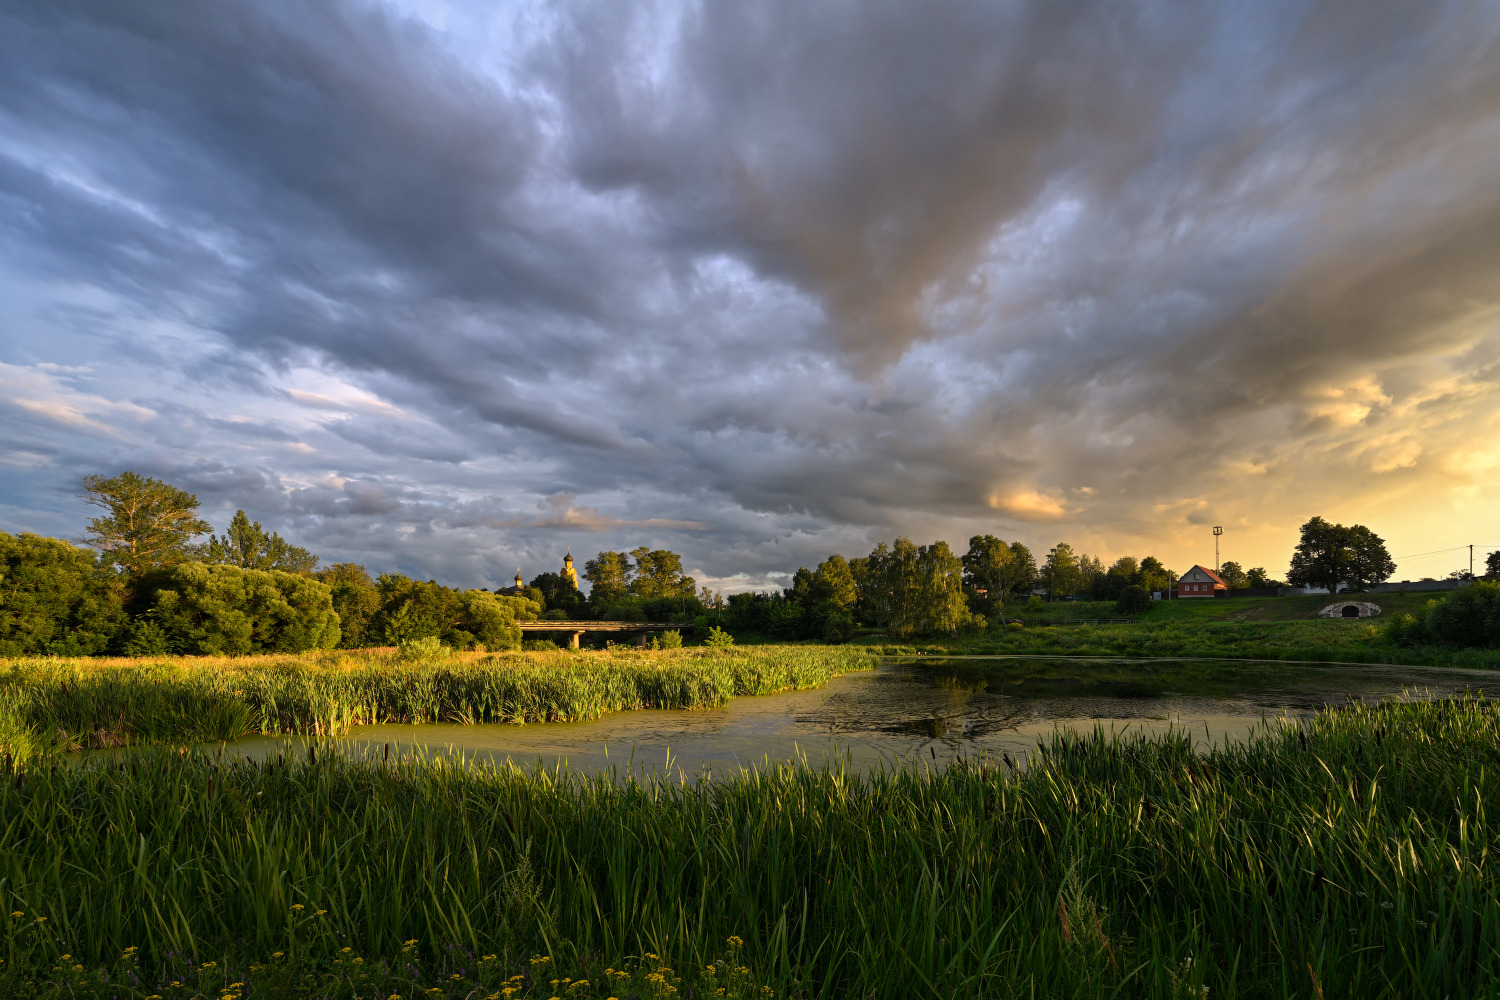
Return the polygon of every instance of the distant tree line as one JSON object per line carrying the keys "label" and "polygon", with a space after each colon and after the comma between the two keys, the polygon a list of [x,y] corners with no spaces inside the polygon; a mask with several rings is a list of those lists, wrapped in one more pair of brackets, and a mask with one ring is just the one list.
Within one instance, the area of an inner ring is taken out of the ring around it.
{"label": "distant tree line", "polygon": [[387,573],[373,581],[363,567],[344,563],[318,571],[318,558],[237,512],[222,537],[197,515],[198,501],[191,493],[128,471],[116,477],[89,476],[84,481],[84,500],[105,512],[88,522],[84,547],[60,539],[0,533],[0,655],[48,654],[67,655],[242,654],[390,644],[431,635],[457,647],[515,648],[521,644],[515,621],[535,618],[542,605],[526,596],[457,589]]}
{"label": "distant tree line", "polygon": [[[1018,600],[1090,598],[1132,613],[1149,608],[1152,593],[1171,589],[1176,576],[1156,557],[1119,557],[1110,565],[1059,542],[1039,562],[1026,545],[987,534],[973,536],[961,555],[940,540],[923,546],[903,537],[854,559],[834,554],[811,569],[800,567],[780,592],[722,595],[698,587],[675,552],[642,546],[631,551],[602,551],[584,563],[587,596],[563,573],[543,572],[519,590],[461,589],[345,563],[319,568],[319,558],[237,511],[221,536],[197,515],[198,498],[167,484],[127,471],[116,477],[86,476],[82,499],[104,511],[86,525],[85,548],[56,538],[0,533],[0,654],[202,653],[231,654],[393,645],[430,636],[458,648],[508,649],[520,646],[519,620],[600,620],[708,624],[785,639],[849,640],[857,626],[879,627],[896,637],[981,630]],[[1382,539],[1361,524],[1345,527],[1316,516],[1303,525],[1288,576],[1293,584],[1364,589],[1395,571]],[[1245,570],[1231,560],[1219,572],[1230,588],[1280,586],[1261,566]],[[1500,551],[1486,558],[1486,576],[1500,579]]]}

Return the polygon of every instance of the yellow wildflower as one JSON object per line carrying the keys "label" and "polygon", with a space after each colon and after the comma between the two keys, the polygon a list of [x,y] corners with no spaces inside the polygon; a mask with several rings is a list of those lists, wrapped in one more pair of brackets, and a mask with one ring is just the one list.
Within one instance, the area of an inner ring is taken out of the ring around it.
{"label": "yellow wildflower", "polygon": [[290,908],[294,911],[300,911],[306,908],[301,904],[293,904]]}
{"label": "yellow wildflower", "polygon": [[278,952],[273,952],[271,958],[278,959],[284,956],[284,952],[276,951]]}

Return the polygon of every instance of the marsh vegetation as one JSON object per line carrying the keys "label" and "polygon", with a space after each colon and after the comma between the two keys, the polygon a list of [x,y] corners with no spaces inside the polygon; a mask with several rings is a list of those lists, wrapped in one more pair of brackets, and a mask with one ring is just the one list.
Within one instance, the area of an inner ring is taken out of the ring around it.
{"label": "marsh vegetation", "polygon": [[[753,989],[798,996],[1450,997],[1488,995],[1500,980],[1500,891],[1489,807],[1500,781],[1500,709],[1477,698],[1365,705],[1267,725],[1247,740],[1197,753],[1185,737],[1055,733],[1019,771],[1002,758],[859,774],[790,764],[686,783],[466,765],[446,759],[350,759],[325,746],[255,764],[223,753],[144,749],[129,760],[33,767],[0,783],[0,890],[5,902],[2,985],[11,995],[144,996],[230,990],[245,996],[448,996],[613,996],[712,995],[709,969],[743,968]],[[679,971],[617,991],[601,969],[639,969],[642,962]],[[731,936],[744,941],[729,966],[721,965]]]}

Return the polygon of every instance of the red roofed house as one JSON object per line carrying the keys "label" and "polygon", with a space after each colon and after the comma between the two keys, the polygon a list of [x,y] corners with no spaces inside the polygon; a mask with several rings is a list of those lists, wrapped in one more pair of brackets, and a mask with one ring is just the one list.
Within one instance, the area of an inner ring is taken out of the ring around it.
{"label": "red roofed house", "polygon": [[1179,579],[1177,591],[1180,598],[1210,598],[1218,596],[1228,596],[1229,589],[1217,573],[1200,565],[1196,565]]}

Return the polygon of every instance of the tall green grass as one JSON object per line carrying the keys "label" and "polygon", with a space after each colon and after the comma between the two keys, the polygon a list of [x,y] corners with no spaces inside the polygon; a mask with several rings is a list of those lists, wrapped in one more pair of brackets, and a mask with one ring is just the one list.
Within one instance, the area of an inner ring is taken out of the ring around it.
{"label": "tall green grass", "polygon": [[[988,759],[932,771],[917,765],[865,776],[792,764],[678,784],[413,759],[347,758],[324,749],[256,765],[224,754],[147,749],[117,761],[35,767],[0,784],[0,907],[18,913],[0,932],[0,952],[15,996],[68,973],[115,963],[131,947],[143,996],[190,961],[235,968],[246,997],[377,995],[279,986],[274,962],[296,962],[332,983],[351,954],[436,971],[492,953],[500,967],[527,972],[526,957],[540,951],[565,975],[649,954],[678,970],[707,969],[732,935],[742,937],[745,967],[776,993],[810,997],[1249,997],[1476,998],[1500,991],[1500,881],[1488,808],[1500,790],[1500,707],[1481,700],[1365,706],[1267,726],[1246,741],[1195,754],[1186,735],[1126,738],[1056,734],[1022,768]],[[597,979],[570,992],[533,976],[534,996],[607,996]]]}
{"label": "tall green grass", "polygon": [[870,652],[847,647],[785,647],[448,655],[429,662],[411,662],[394,653],[355,655],[332,653],[234,658],[165,658],[157,660],[23,659],[0,661],[0,753],[23,761],[55,749],[228,740],[248,733],[329,735],[357,725],[388,722],[518,723],[587,720],[612,712],[646,708],[691,708],[721,706],[731,697],[816,686],[845,671],[873,668],[876,659]]}

